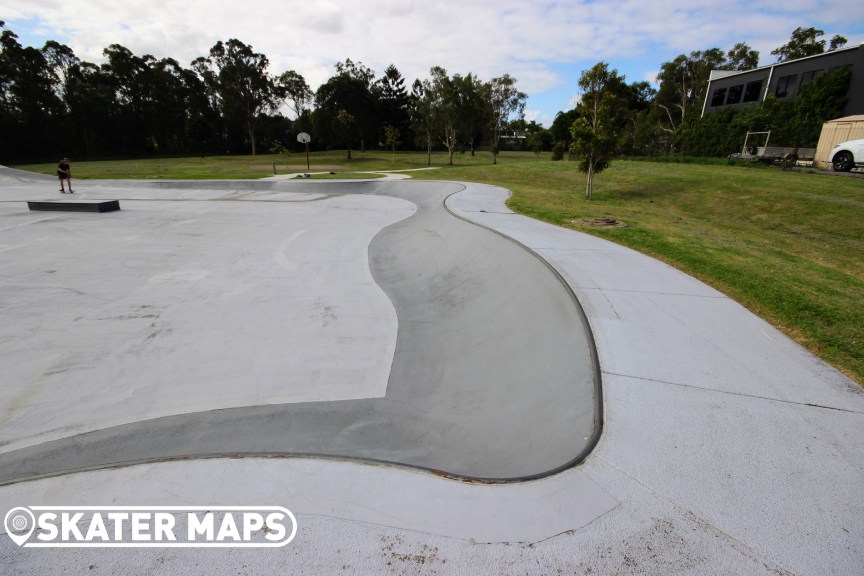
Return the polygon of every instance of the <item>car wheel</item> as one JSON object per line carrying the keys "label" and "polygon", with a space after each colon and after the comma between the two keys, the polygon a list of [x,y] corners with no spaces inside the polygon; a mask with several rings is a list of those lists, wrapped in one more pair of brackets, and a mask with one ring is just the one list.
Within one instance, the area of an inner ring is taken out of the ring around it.
{"label": "car wheel", "polygon": [[844,151],[836,154],[833,159],[833,166],[835,171],[840,172],[849,172],[854,166],[854,162],[852,154],[850,152]]}

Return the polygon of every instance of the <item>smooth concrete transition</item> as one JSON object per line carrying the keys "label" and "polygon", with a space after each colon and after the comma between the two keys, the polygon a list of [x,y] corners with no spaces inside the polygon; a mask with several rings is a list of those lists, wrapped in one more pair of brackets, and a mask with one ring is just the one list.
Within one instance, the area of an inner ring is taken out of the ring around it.
{"label": "smooth concrete transition", "polygon": [[[464,185],[415,182],[269,182],[249,182],[134,183],[122,196],[129,215],[107,227],[100,222],[67,220],[17,226],[6,234],[34,246],[99,243],[108,234],[114,241],[102,245],[101,266],[82,267],[75,253],[65,253],[62,263],[43,253],[15,247],[16,265],[3,280],[13,299],[4,323],[10,340],[36,311],[45,319],[30,329],[26,344],[6,350],[15,378],[5,383],[15,404],[7,409],[0,460],[0,483],[123,464],[226,455],[309,455],[358,458],[436,470],[446,474],[498,481],[542,476],[571,465],[584,456],[600,432],[599,377],[590,334],[572,291],[538,256],[508,238],[449,214],[444,199]],[[364,270],[351,271],[367,246],[372,276],[393,304],[399,322],[394,354],[378,327],[389,317],[385,305],[377,314],[359,298],[374,286],[351,283]],[[383,229],[368,243],[369,221],[382,223],[398,214],[408,217]],[[342,267],[322,276],[319,265],[342,251],[352,255],[335,260]],[[185,202],[151,199],[153,191],[182,191]],[[180,263],[179,270],[156,271],[148,260]],[[345,330],[332,329],[343,313],[359,315]],[[144,403],[145,410],[114,410],[111,398],[124,404]],[[308,231],[315,226],[328,231],[339,226],[336,240]],[[95,401],[80,393],[94,385],[102,391]],[[292,308],[313,311],[311,320],[297,317]],[[372,364],[363,370],[339,370],[340,365]],[[371,376],[387,386],[385,391],[363,381]],[[289,219],[299,211],[305,221],[302,228]],[[8,219],[20,217],[6,204]],[[333,371],[325,378],[307,371]],[[53,325],[46,340],[45,321]]]}

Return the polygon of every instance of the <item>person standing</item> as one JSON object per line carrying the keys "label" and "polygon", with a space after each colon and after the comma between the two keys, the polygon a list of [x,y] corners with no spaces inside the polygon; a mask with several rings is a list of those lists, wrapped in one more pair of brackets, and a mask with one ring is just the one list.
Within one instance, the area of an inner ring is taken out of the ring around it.
{"label": "person standing", "polygon": [[69,189],[69,193],[75,193],[72,189],[72,184],[71,169],[68,158],[63,158],[58,165],[57,172],[60,183],[61,189],[60,188],[61,193],[65,193],[65,187],[64,182],[68,181]]}

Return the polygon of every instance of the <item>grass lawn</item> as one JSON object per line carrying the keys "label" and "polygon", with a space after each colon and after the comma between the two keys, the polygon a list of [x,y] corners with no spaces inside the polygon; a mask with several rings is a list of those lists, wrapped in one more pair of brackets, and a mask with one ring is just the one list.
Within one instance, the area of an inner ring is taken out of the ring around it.
{"label": "grass lawn", "polygon": [[[257,179],[273,175],[273,166],[275,162],[277,174],[302,173],[307,172],[314,173],[316,177],[347,178],[370,178],[364,171],[398,170],[426,167],[426,155],[419,153],[397,153],[395,163],[392,155],[384,152],[364,153],[352,151],[352,160],[347,160],[345,151],[311,154],[308,171],[305,153],[248,156],[240,155],[175,158],[163,158],[77,162],[72,158],[72,173],[75,178],[139,179]],[[16,165],[15,168],[52,175],[56,174],[56,163],[45,164]]]}
{"label": "grass lawn", "polygon": [[[751,310],[860,383],[864,380],[864,180],[757,167],[618,161],[595,179],[594,200],[584,199],[585,176],[577,171],[575,163],[552,162],[529,153],[501,154],[498,165],[491,165],[490,153],[456,154],[454,167],[445,166],[446,156],[436,152],[432,164],[443,169],[416,174],[416,178],[476,181],[504,186],[515,193],[508,203],[513,210],[550,223],[580,230],[628,246],[662,260],[706,282]],[[73,163],[73,173],[80,177],[122,178],[255,178],[272,174],[272,161],[280,165],[301,165],[305,172],[305,154],[286,156],[232,157]],[[343,175],[370,170],[403,170],[427,166],[425,153],[397,154],[395,163],[388,152],[354,152],[354,160],[346,161],[344,152],[312,154],[312,172],[319,165]],[[620,228],[582,228],[582,218],[609,217],[628,224]],[[16,167],[54,174],[55,165]]]}

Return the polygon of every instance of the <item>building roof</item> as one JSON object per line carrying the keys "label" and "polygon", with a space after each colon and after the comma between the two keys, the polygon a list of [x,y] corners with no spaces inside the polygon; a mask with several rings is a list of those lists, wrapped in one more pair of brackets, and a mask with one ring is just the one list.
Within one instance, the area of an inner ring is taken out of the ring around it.
{"label": "building roof", "polygon": [[775,67],[788,65],[810,59],[814,59],[836,54],[845,51],[856,50],[864,46],[864,42],[853,46],[840,48],[830,51],[797,59],[774,63],[746,70],[735,71],[717,70],[712,70],[709,76],[709,81],[711,81],[739,74],[751,73],[760,70],[768,70]]}
{"label": "building roof", "polygon": [[826,121],[825,123],[846,122],[864,122],[864,115],[853,115],[845,117],[838,118]]}

